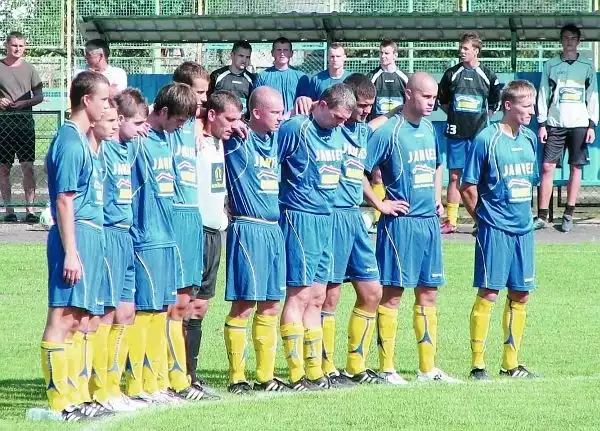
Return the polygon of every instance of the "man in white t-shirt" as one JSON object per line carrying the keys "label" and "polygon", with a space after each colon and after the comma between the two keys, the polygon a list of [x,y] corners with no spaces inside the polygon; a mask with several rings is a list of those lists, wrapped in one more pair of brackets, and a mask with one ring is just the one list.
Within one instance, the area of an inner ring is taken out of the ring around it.
{"label": "man in white t-shirt", "polygon": [[[93,39],[85,43],[85,58],[88,65],[87,70],[97,72],[103,74],[109,80],[110,86],[110,95],[112,97],[127,87],[127,75],[124,69],[112,66],[108,64],[108,60],[110,53],[108,43],[101,39]],[[74,77],[83,71],[83,69],[76,69],[73,76]]]}

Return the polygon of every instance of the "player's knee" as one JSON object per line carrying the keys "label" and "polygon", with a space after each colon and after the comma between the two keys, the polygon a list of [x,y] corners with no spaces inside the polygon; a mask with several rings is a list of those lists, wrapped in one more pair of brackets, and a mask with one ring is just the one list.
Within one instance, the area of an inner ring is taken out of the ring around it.
{"label": "player's knee", "polygon": [[310,294],[310,298],[308,304],[313,307],[322,308],[326,298],[326,290],[324,289],[313,289],[313,290]]}
{"label": "player's knee", "polygon": [[478,291],[477,295],[482,298],[490,302],[494,302],[498,299],[497,298],[499,292],[496,290],[487,289],[483,288],[479,288]]}
{"label": "player's knee", "polygon": [[510,300],[514,302],[518,302],[524,304],[528,302],[529,294],[529,292],[524,292],[512,290],[509,290],[508,295],[507,295]]}
{"label": "player's knee", "polygon": [[582,171],[582,169],[581,165],[570,165],[570,170],[571,176],[581,175]]}
{"label": "player's knee", "polygon": [[370,308],[375,306],[379,304],[382,299],[382,289],[378,282],[373,282],[365,288],[361,289],[357,289],[357,298],[359,302]]}
{"label": "player's knee", "polygon": [[115,309],[111,307],[109,309],[108,306],[105,310],[105,314],[100,318],[100,323],[104,325],[112,325],[114,321],[115,315]]}
{"label": "player's knee", "polygon": [[192,313],[191,318],[196,319],[203,319],[207,312],[209,307],[208,300],[204,300],[198,299],[194,301],[192,308]]}
{"label": "player's knee", "polygon": [[542,165],[542,174],[545,175],[553,175],[554,170],[557,164],[545,162]]}
{"label": "player's knee", "polygon": [[257,313],[261,315],[270,316],[278,316],[280,309],[280,301],[266,301],[262,302],[257,302]]}
{"label": "player's knee", "polygon": [[326,289],[326,294],[323,305],[323,309],[327,311],[335,311],[341,295],[341,285],[336,285],[332,287]]}
{"label": "player's knee", "polygon": [[135,319],[135,307],[133,303],[123,302],[119,304],[115,313],[115,322],[118,324],[129,325],[134,323]]}
{"label": "player's knee", "polygon": [[449,181],[452,183],[458,183],[460,180],[462,174],[462,170],[456,169],[451,169],[449,175]]}
{"label": "player's knee", "polygon": [[430,307],[435,306],[437,298],[437,288],[419,287],[415,289],[415,304],[421,306]]}
{"label": "player's knee", "polygon": [[230,310],[229,315],[230,317],[235,318],[248,319],[253,310],[256,303],[253,301],[232,301]]}
{"label": "player's knee", "polygon": [[387,308],[394,308],[392,309],[398,308],[404,289],[395,287],[384,287],[382,293],[382,298],[379,304]]}

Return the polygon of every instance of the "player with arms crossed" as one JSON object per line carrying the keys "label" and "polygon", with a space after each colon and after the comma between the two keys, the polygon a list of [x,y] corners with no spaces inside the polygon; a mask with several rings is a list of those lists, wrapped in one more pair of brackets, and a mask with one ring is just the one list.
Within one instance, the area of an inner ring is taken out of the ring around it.
{"label": "player with arms crossed", "polygon": [[320,315],[331,273],[332,255],[331,245],[333,204],[341,173],[344,139],[340,126],[349,119],[356,106],[356,99],[351,89],[343,84],[337,84],[325,90],[309,117],[299,115],[292,118],[282,125],[279,134],[279,156],[282,164],[279,196],[281,211],[280,225],[284,235],[286,254],[286,276],[287,294],[281,318],[281,334],[293,389],[299,391],[328,389],[331,383],[322,370],[322,352],[323,338]]}
{"label": "player with arms crossed", "polygon": [[67,339],[71,340],[77,327],[84,334],[80,344],[86,343],[85,328],[81,326],[83,318],[96,310],[98,294],[104,271],[104,244],[102,228],[103,223],[101,165],[97,147],[91,147],[86,136],[92,122],[99,121],[108,105],[109,83],[102,75],[92,72],[84,72],[73,80],[70,91],[70,99],[72,110],[71,119],[60,128],[49,149],[46,163],[52,215],[56,223],[49,232],[47,246],[49,284],[47,321],[41,344],[41,360],[50,408],[61,420],[74,421],[97,415],[98,409],[87,409],[85,405],[71,406],[77,378],[80,372],[77,352],[80,346],[67,347]]}
{"label": "player with arms crossed", "polygon": [[447,234],[456,232],[460,197],[459,189],[461,173],[465,162],[465,158],[474,138],[489,122],[489,118],[498,108],[500,92],[499,82],[495,74],[488,68],[480,64],[478,56],[481,50],[482,42],[480,36],[475,32],[468,32],[463,35],[460,41],[460,56],[461,62],[445,71],[440,83],[438,97],[441,108],[448,116],[445,136],[447,143],[447,166],[449,170],[449,183],[447,189],[447,220],[442,226],[442,233]]}
{"label": "player with arms crossed", "polygon": [[526,127],[534,114],[535,89],[529,81],[517,80],[509,83],[502,91],[501,104],[504,115],[501,122],[487,127],[477,136],[466,163],[462,179],[461,193],[465,207],[478,223],[478,229],[475,246],[474,285],[478,290],[470,319],[472,362],[471,378],[479,380],[489,380],[484,361],[484,353],[492,309],[500,290],[509,288],[503,316],[504,346],[501,375],[510,377],[531,378],[534,374],[518,363],[517,356],[525,327],[526,307],[530,292],[534,287],[534,240],[531,208],[532,188],[538,181],[537,160],[536,156],[537,140],[533,132]]}
{"label": "player with arms crossed", "polygon": [[538,217],[534,225],[534,230],[547,227],[550,198],[552,194],[554,169],[562,162],[564,149],[568,147],[569,155],[570,174],[567,189],[567,200],[561,226],[563,232],[571,232],[573,225],[573,215],[582,176],[582,166],[589,163],[588,145],[595,141],[595,128],[599,120],[599,107],[596,72],[591,61],[582,57],[577,51],[581,38],[581,30],[572,24],[563,27],[560,32],[562,47],[562,54],[546,62],[543,70],[538,97],[538,108],[539,138],[544,147],[541,184],[539,200]]}
{"label": "player with arms crossed", "polygon": [[375,131],[369,141],[369,150],[365,164],[365,172],[370,173],[376,166],[380,166],[387,196],[384,201],[379,200],[372,190],[366,175],[363,181],[365,198],[382,213],[382,218],[378,224],[376,250],[383,295],[377,314],[378,338],[381,377],[394,384],[407,383],[395,370],[394,357],[398,310],[399,303],[405,289],[414,289],[415,299],[413,310],[413,321],[419,359],[418,380],[458,382],[435,366],[437,339],[437,317],[436,304],[438,289],[444,282],[439,216],[444,212],[441,202],[441,186],[442,178],[437,137],[431,122],[424,118],[433,111],[437,94],[437,84],[429,74],[417,71],[407,82],[405,104],[401,115],[396,115]]}
{"label": "player with arms crossed", "polygon": [[178,271],[182,270],[177,252],[173,222],[173,203],[175,196],[173,157],[168,135],[181,127],[195,115],[197,106],[196,97],[192,89],[186,84],[174,83],[161,88],[154,102],[154,111],[148,116],[149,134],[142,141],[131,174],[133,197],[133,223],[131,228],[134,250],[136,319],[131,330],[129,358],[130,365],[127,376],[128,395],[138,399],[163,402],[174,397],[181,399],[196,400],[203,396],[203,391],[191,386],[168,391],[167,338],[167,306],[176,303]]}
{"label": "player with arms crossed", "polygon": [[[371,132],[365,122],[375,101],[376,92],[375,87],[367,76],[359,74],[352,74],[343,82],[352,89],[357,101],[356,107],[342,128],[345,139],[342,169],[340,181],[335,197],[332,226],[333,269],[327,289],[326,297],[321,314],[323,333],[323,371],[328,377],[333,386],[349,386],[348,378],[357,383],[379,383],[384,382],[375,372],[366,368],[366,357],[369,351],[375,323],[375,316],[382,293],[374,250],[362,217],[359,207],[363,201],[363,185],[364,161],[367,155],[367,141]],[[348,350],[347,363],[344,372],[340,373],[334,365],[335,331],[336,324],[335,313],[340,296],[342,283],[347,280],[351,280],[357,296],[348,327]]]}
{"label": "player with arms crossed", "polygon": [[246,347],[247,341],[246,330],[249,317],[256,306],[252,326],[252,335],[256,357],[256,382],[252,389],[262,391],[284,391],[289,389],[285,383],[274,377],[274,371],[277,341],[277,329],[280,301],[285,298],[285,253],[282,233],[278,223],[279,219],[278,184],[279,169],[277,133],[283,112],[283,99],[277,91],[268,87],[260,87],[253,92],[249,99],[250,129],[247,139],[234,137],[224,142],[229,209],[232,219],[227,231],[227,272],[225,299],[231,302],[231,309],[225,321],[224,334],[229,363],[229,391],[236,394],[248,393],[252,388],[246,380],[245,371]]}

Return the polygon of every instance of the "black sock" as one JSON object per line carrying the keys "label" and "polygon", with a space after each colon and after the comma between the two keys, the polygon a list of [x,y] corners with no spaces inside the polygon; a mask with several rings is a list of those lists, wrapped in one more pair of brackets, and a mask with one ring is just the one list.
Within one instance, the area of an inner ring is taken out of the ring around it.
{"label": "black sock", "polygon": [[544,220],[544,221],[548,221],[548,219],[549,209],[545,208],[547,209],[538,208],[538,218]]}
{"label": "black sock", "polygon": [[187,370],[193,384],[197,379],[196,372],[201,341],[202,335],[202,319],[190,319],[184,323],[185,337]]}
{"label": "black sock", "polygon": [[565,207],[565,209],[564,214],[572,217],[575,209],[575,206],[573,205],[568,205],[568,203]]}

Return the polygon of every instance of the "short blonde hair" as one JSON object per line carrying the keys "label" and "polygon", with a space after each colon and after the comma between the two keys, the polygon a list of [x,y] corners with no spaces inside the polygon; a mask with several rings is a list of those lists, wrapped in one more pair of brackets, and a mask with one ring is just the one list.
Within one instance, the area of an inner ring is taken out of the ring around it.
{"label": "short blonde hair", "polygon": [[530,81],[524,80],[513,80],[506,85],[503,89],[501,93],[501,102],[502,110],[506,109],[505,108],[505,103],[508,101],[512,103],[517,103],[527,97],[532,97],[534,100],[536,96],[536,90],[534,86]]}

